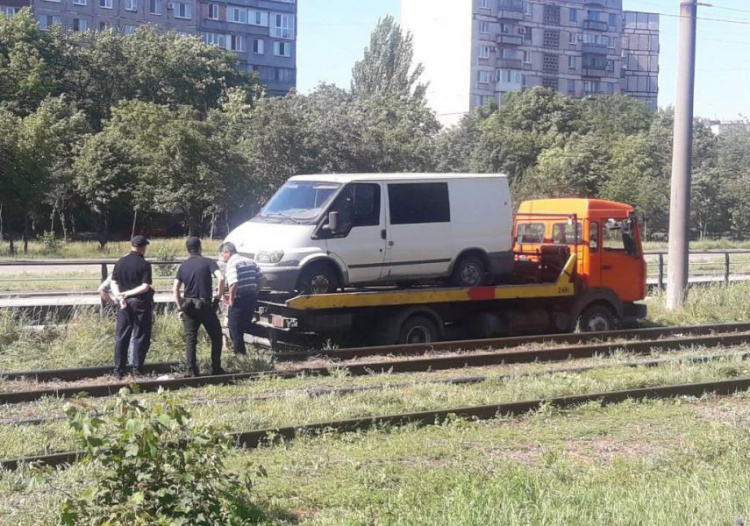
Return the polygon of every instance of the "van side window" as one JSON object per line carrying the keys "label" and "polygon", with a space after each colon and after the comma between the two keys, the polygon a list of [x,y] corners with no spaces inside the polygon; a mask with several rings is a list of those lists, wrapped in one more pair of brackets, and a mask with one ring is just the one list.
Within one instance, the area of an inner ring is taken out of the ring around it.
{"label": "van side window", "polygon": [[544,242],[545,231],[545,227],[544,223],[518,223],[516,242],[520,244],[529,243],[537,243],[539,244]]}
{"label": "van side window", "polygon": [[355,183],[347,186],[336,198],[330,210],[339,213],[340,233],[348,233],[353,227],[368,226],[376,226],[380,224],[380,206],[381,192],[380,185],[369,183]]}
{"label": "van side window", "polygon": [[589,228],[589,248],[591,252],[597,252],[599,247],[599,224],[595,221],[591,221]]}
{"label": "van side window", "polygon": [[450,207],[448,185],[445,181],[441,183],[401,183],[388,185],[390,220],[392,225],[437,223],[445,223],[450,222]]}

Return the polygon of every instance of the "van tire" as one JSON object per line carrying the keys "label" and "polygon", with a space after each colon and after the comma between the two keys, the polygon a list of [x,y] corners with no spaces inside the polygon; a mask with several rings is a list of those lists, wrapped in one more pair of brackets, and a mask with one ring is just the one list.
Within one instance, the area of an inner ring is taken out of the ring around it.
{"label": "van tire", "polygon": [[484,285],[487,280],[487,264],[481,257],[470,254],[460,258],[456,264],[453,270],[450,281],[451,285],[458,287],[475,287]]}
{"label": "van tire", "polygon": [[440,340],[440,332],[437,326],[433,320],[426,316],[419,315],[415,315],[408,318],[400,328],[397,344],[417,344],[432,343]]}
{"label": "van tire", "polygon": [[601,303],[595,303],[585,308],[579,316],[576,323],[576,332],[600,332],[616,330],[618,326],[618,320],[609,307]]}
{"label": "van tire", "polygon": [[340,285],[340,280],[337,273],[330,263],[320,262],[308,264],[302,271],[299,279],[297,288],[300,293],[311,295],[335,292]]}

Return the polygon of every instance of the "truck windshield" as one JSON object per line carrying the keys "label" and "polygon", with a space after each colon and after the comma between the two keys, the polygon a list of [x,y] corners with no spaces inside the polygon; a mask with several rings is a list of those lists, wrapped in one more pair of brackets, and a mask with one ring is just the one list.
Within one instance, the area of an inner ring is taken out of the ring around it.
{"label": "truck windshield", "polygon": [[309,181],[289,181],[276,193],[254,220],[258,221],[304,224],[315,223],[341,186],[341,184]]}

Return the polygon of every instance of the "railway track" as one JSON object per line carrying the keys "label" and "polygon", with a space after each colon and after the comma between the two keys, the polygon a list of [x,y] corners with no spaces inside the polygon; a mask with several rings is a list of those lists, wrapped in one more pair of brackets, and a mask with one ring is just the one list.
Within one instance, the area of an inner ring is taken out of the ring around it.
{"label": "railway track", "polygon": [[[335,368],[353,376],[360,376],[382,373],[408,373],[510,364],[560,361],[588,358],[598,355],[608,355],[618,351],[641,355],[650,355],[655,349],[675,351],[696,346],[707,347],[729,347],[750,343],[750,332],[728,334],[588,345],[530,350],[505,351],[397,360],[346,364],[336,364]],[[201,387],[209,385],[223,385],[264,378],[293,378],[301,375],[314,376],[328,376],[331,372],[331,366],[301,368],[296,370],[247,373],[239,373],[217,376],[208,376],[193,378],[173,378],[66,387],[40,389],[0,393],[0,404],[14,404],[36,401],[46,397],[69,398],[84,393],[91,397],[106,397],[117,393],[121,388],[137,385],[140,392],[154,392],[160,389],[172,390],[190,387]]]}
{"label": "railway track", "polygon": [[[411,387],[423,385],[469,385],[478,384],[489,380],[502,381],[517,378],[534,378],[562,374],[581,374],[592,371],[619,368],[649,368],[678,363],[700,364],[731,360],[740,360],[744,361],[750,359],[750,352],[740,353],[694,356],[678,360],[666,359],[629,361],[578,367],[556,368],[541,371],[487,376],[463,376],[451,378],[408,382],[401,382],[370,386],[360,386],[320,389],[307,389],[308,396],[315,397],[330,395],[343,396],[359,393]],[[189,402],[190,406],[205,406],[211,403],[222,404],[237,403],[253,401],[258,402],[283,398],[286,394],[282,392],[278,393],[253,396],[238,396],[220,400]],[[0,420],[0,425],[30,426],[56,421],[66,420],[65,416],[33,418],[19,420]],[[105,416],[110,412],[96,412],[96,416]]]}
{"label": "railway track", "polygon": [[[431,352],[449,352],[494,349],[498,350],[529,345],[549,343],[583,345],[618,339],[636,340],[655,339],[670,336],[690,334],[695,335],[726,334],[736,332],[750,332],[750,323],[733,323],[728,324],[636,329],[589,333],[541,335],[478,340],[473,340],[404,345],[278,353],[272,355],[273,359],[280,362],[302,361],[312,358],[323,358],[335,360],[346,360],[376,356],[412,356]],[[0,373],[0,377],[8,381],[33,380],[43,382],[56,380],[69,382],[106,376],[112,373],[112,366],[98,366],[94,367],[20,371]],[[145,374],[170,374],[183,368],[179,361],[146,364]]]}
{"label": "railway track", "polygon": [[[662,399],[683,396],[699,397],[708,394],[724,396],[750,389],[750,378],[741,378],[728,380],[700,383],[659,386],[626,390],[595,393],[468,407],[450,408],[427,411],[342,420],[247,431],[231,434],[239,447],[254,448],[280,439],[291,440],[301,435],[316,435],[327,431],[346,432],[360,431],[385,426],[399,426],[409,424],[424,426],[442,422],[451,417],[484,420],[492,419],[501,416],[518,416],[548,406],[559,408],[566,408],[596,401],[602,405],[618,403],[628,400]],[[70,451],[46,455],[4,460],[0,461],[0,468],[7,470],[16,470],[20,465],[31,464],[54,466],[73,463],[85,454],[81,451]]]}

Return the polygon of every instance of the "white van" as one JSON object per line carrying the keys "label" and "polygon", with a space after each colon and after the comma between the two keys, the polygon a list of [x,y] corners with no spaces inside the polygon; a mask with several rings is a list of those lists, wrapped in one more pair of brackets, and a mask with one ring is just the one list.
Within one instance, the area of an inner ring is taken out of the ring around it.
{"label": "white van", "polygon": [[420,280],[447,279],[453,286],[476,286],[485,284],[497,276],[509,274],[512,264],[512,212],[507,177],[503,175],[457,174],[338,174],[296,176],[289,179],[257,216],[232,231],[226,240],[235,244],[239,253],[254,259],[261,267],[268,280],[266,287],[275,290],[319,294],[350,285],[405,284]]}

